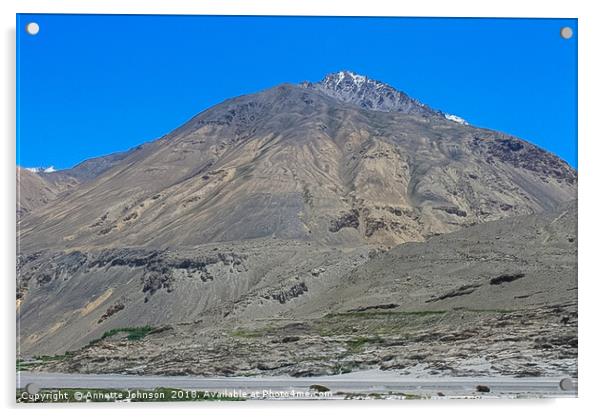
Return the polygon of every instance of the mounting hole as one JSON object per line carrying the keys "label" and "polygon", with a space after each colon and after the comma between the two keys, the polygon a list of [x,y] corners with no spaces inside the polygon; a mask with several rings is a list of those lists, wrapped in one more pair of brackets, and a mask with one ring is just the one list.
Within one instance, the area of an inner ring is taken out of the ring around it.
{"label": "mounting hole", "polygon": [[37,35],[39,32],[40,28],[38,23],[34,22],[31,22],[27,24],[25,29],[28,34],[31,35]]}
{"label": "mounting hole", "polygon": [[561,37],[564,39],[571,39],[573,36],[573,31],[571,27],[563,27],[560,32]]}
{"label": "mounting hole", "polygon": [[40,391],[40,387],[35,383],[30,383],[25,386],[25,388],[26,392],[31,395],[35,395],[36,394]]}
{"label": "mounting hole", "polygon": [[572,378],[565,378],[560,381],[560,388],[564,391],[574,391],[576,388],[575,383]]}

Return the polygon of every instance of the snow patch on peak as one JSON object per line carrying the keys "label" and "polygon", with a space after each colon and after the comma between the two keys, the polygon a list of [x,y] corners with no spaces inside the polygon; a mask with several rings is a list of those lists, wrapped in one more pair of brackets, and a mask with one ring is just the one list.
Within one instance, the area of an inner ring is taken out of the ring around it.
{"label": "snow patch on peak", "polygon": [[383,82],[346,70],[328,74],[320,81],[315,83],[309,82],[302,82],[301,87],[317,90],[331,97],[346,103],[350,103],[367,110],[386,112],[394,112],[418,116],[442,118],[444,113],[433,109],[417,100],[410,97],[405,93]]}
{"label": "snow patch on peak", "polygon": [[34,167],[24,168],[28,171],[35,173],[51,173],[56,171],[56,170],[53,165],[48,167]]}
{"label": "snow patch on peak", "polygon": [[463,125],[469,125],[469,123],[464,119],[458,116],[451,114],[445,113],[444,115],[446,119],[460,124]]}
{"label": "snow patch on peak", "polygon": [[353,72],[347,71],[342,71],[338,74],[341,74],[341,78],[343,78],[347,76],[353,79],[353,81],[357,84],[364,83],[367,81],[367,77],[362,75],[357,74]]}
{"label": "snow patch on peak", "polygon": [[334,84],[333,87],[335,88],[339,87],[339,84],[344,81],[350,82],[354,85],[358,87],[364,84],[369,81],[368,76],[360,75],[351,71],[342,70],[335,73],[328,74],[322,81],[321,83],[326,84]]}

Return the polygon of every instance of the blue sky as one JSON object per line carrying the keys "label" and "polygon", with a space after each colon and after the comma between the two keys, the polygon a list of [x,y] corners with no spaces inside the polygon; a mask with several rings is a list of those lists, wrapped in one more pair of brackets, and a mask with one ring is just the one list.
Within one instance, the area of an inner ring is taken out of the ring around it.
{"label": "blue sky", "polygon": [[[465,118],[472,124],[513,134],[553,152],[576,168],[577,160],[577,21],[573,19],[446,19],[424,18],[347,18],[65,15],[26,15],[17,15],[17,164],[28,167],[49,166],[68,168],[87,158],[124,150],[168,133],[199,112],[230,97],[255,92],[284,82],[319,81],[326,73],[347,69],[386,82],[433,107]],[[36,36],[27,35],[23,29],[29,21],[39,22],[41,32]],[[558,35],[562,26],[571,26],[575,33],[574,39],[564,40]]]}

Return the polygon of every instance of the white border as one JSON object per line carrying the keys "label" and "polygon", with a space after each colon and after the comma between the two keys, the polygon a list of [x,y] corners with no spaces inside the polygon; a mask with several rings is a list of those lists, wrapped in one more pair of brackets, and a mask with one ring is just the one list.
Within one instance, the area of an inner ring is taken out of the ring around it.
{"label": "white border", "polygon": [[534,1],[528,2],[521,0],[508,0],[496,2],[487,2],[471,0],[457,0],[453,1],[437,0],[425,0],[409,2],[380,0],[363,1],[345,0],[305,0],[301,1],[281,0],[231,0],[225,1],[147,0],[143,2],[134,0],[20,0],[18,10],[22,13],[57,13],[61,12],[78,13],[143,14],[216,14],[235,15],[239,14],[268,15],[301,15],[392,16],[447,16],[462,17],[466,16],[511,17],[577,17],[585,6],[581,6],[578,0],[572,2],[553,0],[538,3]]}
{"label": "white border", "polygon": [[[231,415],[237,413],[266,416],[305,416],[309,413],[320,415],[339,413],[351,416],[364,416],[368,411],[391,416],[403,413],[452,416],[483,415],[493,416],[519,412],[541,412],[549,416],[577,415],[595,407],[600,388],[597,380],[599,376],[600,326],[598,319],[601,313],[601,267],[596,261],[601,233],[599,222],[601,205],[596,193],[602,182],[600,175],[602,138],[599,134],[602,66],[599,53],[602,28],[602,21],[593,1],[540,1],[510,0],[501,1],[449,0],[420,0],[411,2],[338,0],[244,0],[201,1],[168,0],[1,0],[3,37],[0,69],[3,95],[0,105],[1,126],[3,130],[1,179],[3,208],[0,224],[2,234],[0,256],[3,273],[3,341],[0,345],[2,352],[2,404],[10,413],[17,412],[27,415],[45,415],[78,416],[85,412],[88,416],[125,415],[131,414],[134,408],[148,416],[163,416],[171,410],[179,414]],[[183,14],[209,14],[399,16],[512,17],[579,17],[579,300],[580,306],[579,329],[579,399],[491,401],[372,402],[338,402],[334,404],[296,403],[197,404],[193,405],[179,404],[133,404],[117,408],[104,405],[61,407],[46,407],[42,410],[14,406],[14,327],[15,207],[15,72],[14,64],[15,17],[16,12],[25,13]]]}

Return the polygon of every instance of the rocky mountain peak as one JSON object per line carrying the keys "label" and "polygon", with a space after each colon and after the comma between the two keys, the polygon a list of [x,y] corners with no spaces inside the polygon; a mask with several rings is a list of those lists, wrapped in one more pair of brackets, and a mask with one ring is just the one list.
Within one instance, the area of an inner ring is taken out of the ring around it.
{"label": "rocky mountain peak", "polygon": [[387,112],[397,112],[408,114],[426,116],[444,117],[443,113],[428,106],[387,84],[350,71],[339,71],[327,75],[318,83],[305,82],[301,84],[303,87],[320,91],[329,96],[347,103],[352,103],[364,109]]}
{"label": "rocky mountain peak", "polygon": [[340,71],[335,73],[327,74],[324,78],[320,83],[325,86],[334,89],[340,88],[341,89],[349,89],[358,88],[365,84],[369,81],[373,83],[384,84],[374,80],[370,79],[366,76],[355,73],[351,71],[345,71]]}

